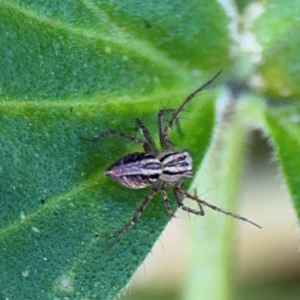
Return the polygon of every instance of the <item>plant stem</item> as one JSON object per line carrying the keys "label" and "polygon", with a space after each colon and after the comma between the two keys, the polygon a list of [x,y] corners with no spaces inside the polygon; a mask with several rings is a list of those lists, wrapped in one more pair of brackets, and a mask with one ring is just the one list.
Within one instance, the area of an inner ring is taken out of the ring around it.
{"label": "plant stem", "polygon": [[[259,116],[257,122],[261,122],[261,107],[257,106],[257,102],[252,102],[254,106],[239,99],[234,99],[233,95],[228,95],[225,101],[220,102],[225,104],[220,114],[211,146],[207,153],[202,166],[195,176],[193,188],[197,188],[197,194],[203,199],[225,210],[237,212],[236,202],[239,197],[239,189],[241,181],[241,174],[243,163],[244,152],[248,130],[249,110],[254,109],[255,114]],[[234,256],[235,228],[239,221],[205,207],[205,216],[200,220],[191,219],[188,223],[187,272],[187,280],[183,299],[188,300],[202,299],[209,300],[226,300],[232,299],[233,270],[235,262]]]}

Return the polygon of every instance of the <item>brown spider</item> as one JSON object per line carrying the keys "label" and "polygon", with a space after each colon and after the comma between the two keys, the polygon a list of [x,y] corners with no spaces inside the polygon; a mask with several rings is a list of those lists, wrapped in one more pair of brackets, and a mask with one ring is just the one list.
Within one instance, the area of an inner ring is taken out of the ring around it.
{"label": "brown spider", "polygon": [[[116,243],[121,236],[131,229],[141,216],[147,206],[157,192],[161,191],[162,196],[165,207],[170,217],[174,217],[167,195],[167,188],[171,185],[178,207],[193,214],[203,216],[204,212],[202,205],[230,216],[247,222],[261,228],[259,225],[243,217],[233,213],[225,211],[189,193],[182,189],[182,185],[185,177],[193,177],[192,166],[192,159],[186,149],[179,152],[175,151],[173,146],[168,137],[168,132],[178,120],[180,115],[191,100],[199,93],[211,85],[222,71],[219,71],[214,77],[188,96],[177,110],[169,109],[164,109],[159,112],[158,119],[159,136],[162,152],[159,151],[152,137],[147,128],[140,119],[136,119],[137,126],[142,132],[146,141],[133,137],[127,135],[119,131],[111,130],[107,131],[91,139],[81,138],[88,141],[97,142],[108,136],[116,136],[125,140],[133,142],[142,146],[144,151],[129,154],[118,160],[105,171],[105,175],[120,184],[128,188],[139,189],[152,185],[152,189],[136,212],[131,220],[113,240],[111,247]],[[190,198],[198,203],[200,210],[198,211],[184,205],[182,201],[183,197]],[[166,126],[164,126],[164,116],[170,112],[173,116]]]}

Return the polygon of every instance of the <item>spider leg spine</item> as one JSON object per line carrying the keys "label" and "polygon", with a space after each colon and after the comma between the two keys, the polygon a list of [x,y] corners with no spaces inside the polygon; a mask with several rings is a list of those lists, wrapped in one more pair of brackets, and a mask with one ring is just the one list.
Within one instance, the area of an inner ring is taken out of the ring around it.
{"label": "spider leg spine", "polygon": [[214,210],[237,219],[244,221],[253,225],[259,228],[263,228],[261,226],[252,221],[237,214],[230,212],[224,210],[203,200],[199,198],[196,196],[194,196],[183,190],[179,188],[176,191],[188,198],[194,200],[202,205],[206,206]]}

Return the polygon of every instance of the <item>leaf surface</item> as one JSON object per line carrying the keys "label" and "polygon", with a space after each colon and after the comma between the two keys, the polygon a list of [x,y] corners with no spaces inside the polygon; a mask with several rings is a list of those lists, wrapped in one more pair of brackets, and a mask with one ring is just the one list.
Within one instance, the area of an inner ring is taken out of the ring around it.
{"label": "leaf surface", "polygon": [[[155,2],[133,1],[72,1],[0,1],[0,8],[0,185],[1,209],[0,250],[1,298],[23,299],[78,298],[113,299],[147,255],[169,219],[159,195],[155,197],[136,226],[129,232],[109,251],[108,247],[116,233],[128,223],[149,190],[128,190],[105,178],[103,171],[123,155],[142,149],[134,145],[115,138],[108,138],[96,144],[81,141],[79,137],[92,137],[110,129],[119,129],[134,136],[134,118],[141,117],[157,141],[157,112],[164,107],[177,108],[187,95],[228,64],[228,39],[225,28],[227,20],[217,2],[193,1],[188,5],[180,1]],[[199,165],[209,144],[214,120],[213,92],[207,91],[192,102],[180,121],[185,135],[180,139],[174,129],[170,137],[178,149],[189,149],[194,160],[195,169]]]}

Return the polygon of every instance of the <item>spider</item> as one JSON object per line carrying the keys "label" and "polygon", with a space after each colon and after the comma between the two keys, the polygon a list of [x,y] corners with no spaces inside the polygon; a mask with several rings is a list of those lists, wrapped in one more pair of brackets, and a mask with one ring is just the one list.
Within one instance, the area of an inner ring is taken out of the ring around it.
{"label": "spider", "polygon": [[[187,149],[176,152],[167,134],[177,121],[180,115],[192,99],[202,91],[210,86],[222,72],[221,69],[215,76],[193,92],[187,97],[177,110],[169,109],[162,109],[158,114],[158,120],[159,138],[162,152],[159,151],[150,133],[147,128],[139,118],[135,119],[137,127],[141,130],[145,140],[129,136],[119,131],[109,130],[91,139],[83,138],[82,139],[93,142],[97,142],[108,136],[115,136],[128,141],[133,142],[143,147],[144,152],[129,153],[115,162],[105,171],[105,175],[121,185],[128,188],[137,189],[144,188],[148,186],[153,186],[150,192],[146,197],[130,221],[115,237],[110,248],[112,248],[121,237],[135,225],[151,200],[160,191],[162,195],[164,205],[170,217],[174,217],[174,213],[171,208],[167,194],[167,188],[171,185],[178,207],[190,213],[201,216],[205,214],[202,206],[206,206],[234,218],[242,220],[261,228],[259,225],[239,215],[226,211],[207,202],[201,199],[197,195],[193,195],[182,189],[184,178],[189,177],[193,177],[192,166],[192,159]],[[198,203],[199,210],[192,209],[183,204],[182,197],[190,198]],[[172,119],[165,125],[164,119],[165,115],[172,113]]]}

